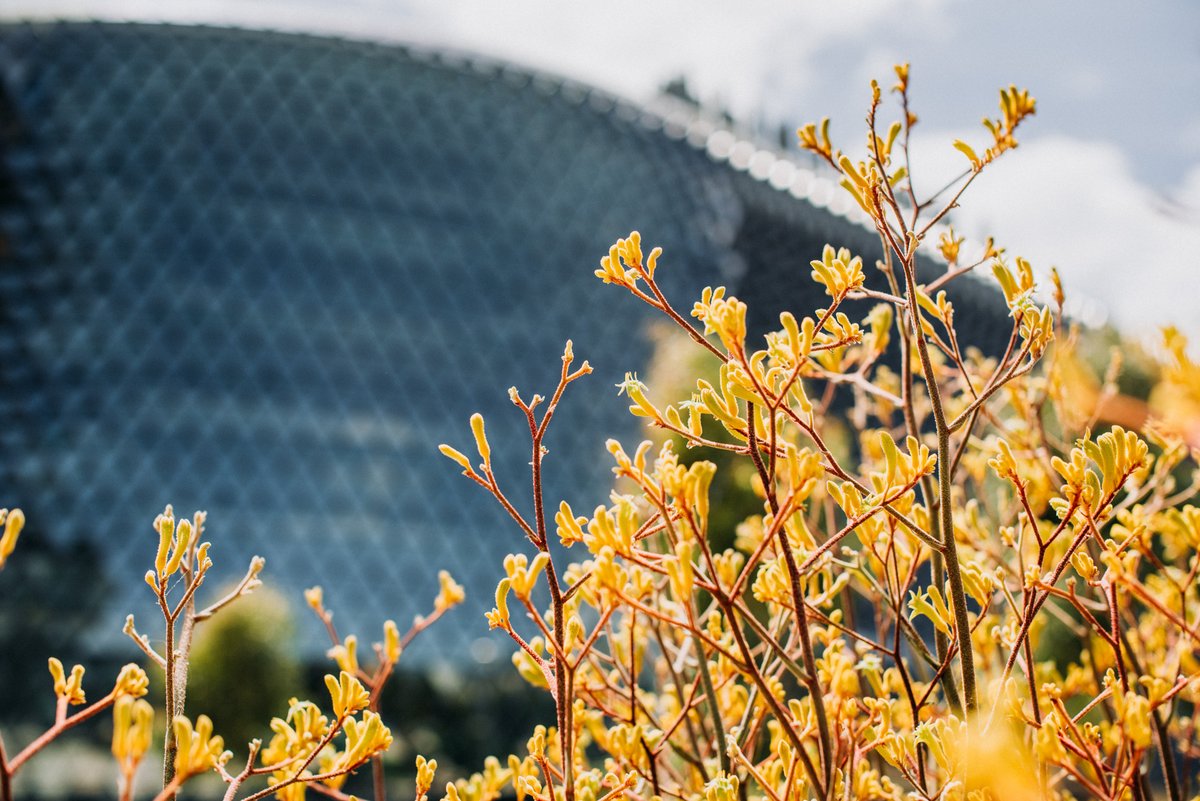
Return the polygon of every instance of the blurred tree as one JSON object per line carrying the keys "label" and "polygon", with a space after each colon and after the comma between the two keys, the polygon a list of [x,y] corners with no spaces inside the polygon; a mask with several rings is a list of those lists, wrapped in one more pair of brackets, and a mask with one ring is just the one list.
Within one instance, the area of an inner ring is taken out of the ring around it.
{"label": "blurred tree", "polygon": [[190,662],[188,691],[186,706],[190,714],[203,710],[213,721],[215,731],[223,736],[231,749],[240,753],[251,738],[269,739],[268,721],[286,714],[289,698],[301,692],[301,669],[294,647],[294,623],[291,608],[283,595],[261,586],[253,594],[240,599],[197,629]]}

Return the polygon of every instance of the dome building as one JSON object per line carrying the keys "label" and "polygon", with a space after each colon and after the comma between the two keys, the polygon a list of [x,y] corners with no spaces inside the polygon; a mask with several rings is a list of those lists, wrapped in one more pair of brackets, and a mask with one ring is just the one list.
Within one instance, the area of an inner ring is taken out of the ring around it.
{"label": "dome building", "polygon": [[[686,309],[704,285],[724,284],[750,303],[761,331],[785,308],[809,310],[822,304],[807,265],[827,241],[873,257],[874,234],[831,209],[835,188],[796,164],[720,130],[691,110],[649,111],[580,85],[502,64],[400,47],[288,34],[159,25],[61,23],[0,25],[0,504],[23,506],[30,521],[21,548],[44,552],[43,571],[11,590],[21,559],[0,580],[0,605],[39,581],[49,606],[88,608],[91,631],[118,632],[127,611],[148,624],[156,613],[141,577],[153,560],[152,520],[169,502],[181,516],[206,509],[215,570],[206,591],[238,577],[253,554],[267,557],[263,580],[298,600],[303,588],[320,583],[343,631],[375,640],[386,617],[404,623],[429,610],[443,568],[468,588],[469,601],[413,644],[411,660],[493,656],[483,619],[505,555],[526,545],[500,509],[436,450],[439,443],[470,444],[468,417],[484,412],[502,485],[526,506],[528,432],[505,390],[546,393],[556,379],[565,339],[596,371],[567,396],[548,438],[546,500],[588,510],[607,498],[611,474],[604,438],[638,439],[641,432],[612,385],[649,362],[651,310],[596,280],[592,271],[612,241],[634,229],[665,251],[660,272],[667,294]],[[1005,310],[974,283],[959,289],[960,319],[980,332],[1006,329]],[[316,625],[302,629],[311,648],[325,647]]]}

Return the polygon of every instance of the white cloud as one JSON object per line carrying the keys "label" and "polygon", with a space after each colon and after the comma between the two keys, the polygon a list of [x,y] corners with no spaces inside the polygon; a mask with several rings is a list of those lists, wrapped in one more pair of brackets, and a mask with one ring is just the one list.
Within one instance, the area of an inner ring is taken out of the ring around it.
{"label": "white cloud", "polygon": [[[1099,303],[1119,328],[1146,337],[1158,326],[1171,322],[1189,333],[1194,341],[1200,341],[1200,312],[1195,283],[1200,272],[1200,165],[1193,165],[1169,199],[1138,182],[1125,155],[1111,143],[1057,136],[1031,139],[987,169],[967,193],[954,217],[958,230],[975,238],[992,236],[1013,255],[1027,256],[1043,274],[1057,265],[1070,298]],[[949,132],[928,133],[914,154],[917,169],[935,170],[941,175],[962,166],[964,159],[946,145],[957,136],[976,142],[981,137]]]}
{"label": "white cloud", "polygon": [[421,43],[471,51],[562,74],[635,98],[646,98],[668,79],[684,73],[705,97],[718,98],[743,115],[754,113],[773,97],[774,78],[786,70],[792,86],[819,78],[810,58],[829,42],[854,37],[886,17],[924,15],[947,0],[924,0],[915,4],[892,0],[875,0],[851,4],[797,3],[790,0],[746,0],[735,5],[717,0],[608,0],[599,4],[547,3],[542,0],[458,0],[449,3],[424,0],[353,0],[339,3],[328,0],[8,0],[3,16],[71,16],[226,24],[287,29]]}

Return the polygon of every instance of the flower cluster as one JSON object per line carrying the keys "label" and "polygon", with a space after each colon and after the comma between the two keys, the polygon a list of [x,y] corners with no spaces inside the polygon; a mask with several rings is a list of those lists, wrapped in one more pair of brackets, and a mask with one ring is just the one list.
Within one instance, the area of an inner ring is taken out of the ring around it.
{"label": "flower cluster", "polygon": [[[783,311],[778,330],[752,337],[745,303],[721,287],[704,288],[688,314],[679,312],[656,281],[665,255],[634,232],[614,243],[595,275],[665,315],[708,362],[690,387],[649,386],[630,374],[618,387],[657,437],[631,447],[609,440],[616,490],[587,514],[543,496],[544,437],[567,388],[592,370],[566,343],[556,386],[547,396],[508,392],[531,432],[531,507],[511,501],[495,471],[483,416],[468,422],[478,460],[447,444],[440,450],[507,512],[528,546],[506,558],[486,623],[512,638],[517,672],[554,699],[555,721],[535,729],[521,753],[487,759],[481,771],[445,785],[444,801],[592,801],[690,799],[709,801],[1089,799],[1139,801],[1160,795],[1180,801],[1199,792],[1200,578],[1200,370],[1178,330],[1164,331],[1159,385],[1132,422],[1115,413],[1120,358],[1099,378],[1081,355],[1079,333],[1063,321],[1061,283],[1050,273],[1052,303],[1042,302],[1034,265],[988,242],[973,262],[965,238],[938,227],[983,169],[1017,145],[1015,130],[1036,110],[1033,98],[1012,86],[1001,92],[1000,118],[984,120],[993,142],[982,152],[956,141],[971,167],[943,193],[920,200],[911,181],[909,67],[896,67],[899,120],[880,127],[881,88],[872,82],[866,150],[858,159],[833,146],[828,120],[799,129],[800,144],[828,165],[876,228],[884,256],[869,277],[861,256],[829,245],[811,264],[811,276],[829,298],[824,309]],[[319,586],[304,596],[330,637],[329,706],[295,698],[235,775],[226,770],[230,753],[208,717],[182,715],[193,629],[259,585],[263,561],[256,557],[234,590],[205,607],[195,597],[211,565],[203,512],[178,522],[170,506],[155,520],[155,558],[145,577],[165,621],[161,651],[127,619],[125,631],[165,678],[164,780],[155,801],[170,801],[189,778],[214,770],[232,801],[256,777],[267,785],[240,798],[303,801],[309,789],[343,801],[346,776],[372,763],[376,801],[384,801],[382,758],[393,736],[379,715],[379,698],[410,640],[462,601],[466,590],[443,570],[432,609],[404,632],[389,619],[371,655],[356,635],[339,635]],[[112,746],[124,801],[154,737],[146,673],[126,664],[108,694],[88,704],[83,669],[50,658],[55,723],[14,756],[0,743],[0,801],[12,801],[12,780],[27,761],[64,732],[112,706]],[[986,355],[959,342],[951,281],[988,264],[1012,326],[1004,352]],[[11,555],[26,521],[20,510],[0,509],[0,568]],[[735,525],[718,513],[739,480],[754,502]],[[426,801],[434,785],[437,761],[416,757],[415,800]],[[947,268],[934,278],[916,268],[926,242],[934,242]]]}
{"label": "flower cluster", "polygon": [[[537,729],[526,750],[445,788],[449,801],[491,801],[507,791],[522,799],[855,799],[1148,798],[1156,781],[1173,801],[1193,792],[1200,747],[1193,710],[1200,699],[1200,599],[1193,590],[1200,566],[1200,511],[1193,504],[1200,478],[1183,478],[1189,451],[1180,400],[1143,430],[1103,429],[1098,392],[1080,409],[1078,335],[1062,322],[1062,286],[1052,274],[1053,304],[1040,303],[1033,266],[988,242],[979,260],[969,261],[964,238],[936,228],[985,166],[1016,146],[1015,131],[1036,109],[1027,91],[1002,90],[1000,119],[984,121],[994,141],[981,155],[957,142],[972,164],[940,206],[917,198],[911,180],[907,65],[896,69],[901,119],[877,132],[881,91],[873,82],[866,154],[857,161],[832,145],[828,121],[799,129],[800,144],[828,163],[880,233],[880,282],[868,282],[860,256],[828,246],[811,271],[829,299],[826,309],[780,315],[781,327],[755,345],[747,334],[747,305],[722,287],[704,289],[687,320],[661,291],[654,273],[667,268],[660,248],[644,259],[637,231],[615,244],[595,274],[665,314],[713,365],[691,388],[652,387],[629,375],[619,388],[660,439],[631,449],[610,441],[618,490],[587,516],[561,501],[552,520],[571,561],[549,548],[541,489],[541,438],[564,389],[577,378],[568,346],[559,382],[542,416],[510,391],[533,431],[534,518],[519,513],[492,472],[482,417],[471,418],[480,467],[448,445],[441,449],[507,510],[536,552],[509,556],[488,622],[513,638],[519,673],[554,696],[556,725]],[[1007,350],[988,356],[959,343],[949,283],[981,265],[990,265],[1013,324]],[[758,508],[730,532],[714,522],[717,465],[745,463]],[[1170,331],[1164,380],[1175,399],[1200,396],[1181,336]],[[949,265],[944,275],[920,284],[916,260],[928,238]],[[852,316],[849,300],[875,301],[865,317]]]}

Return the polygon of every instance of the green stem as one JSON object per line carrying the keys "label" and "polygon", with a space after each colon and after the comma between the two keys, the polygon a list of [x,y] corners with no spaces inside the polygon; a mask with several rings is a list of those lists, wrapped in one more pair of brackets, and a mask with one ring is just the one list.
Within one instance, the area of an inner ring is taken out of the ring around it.
{"label": "green stem", "polygon": [[727,776],[731,775],[731,766],[725,743],[725,731],[721,717],[721,712],[709,669],[706,655],[703,649],[702,640],[697,636],[693,636],[693,642],[696,649],[702,686],[711,711],[711,716],[715,730],[715,737],[720,769]]}
{"label": "green stem", "polygon": [[[909,435],[920,438],[920,432],[912,402],[913,378],[911,360],[910,331],[904,323],[902,315],[898,315],[897,325],[900,331],[902,346],[901,360],[903,413]],[[933,533],[940,543],[944,542],[944,536],[940,531],[940,518],[933,515],[935,508],[933,486],[927,475],[922,477],[919,484],[923,503],[930,511]],[[949,705],[956,712],[961,712],[962,705],[952,671],[942,671],[940,680]],[[942,549],[934,549],[931,560],[933,581],[939,589],[945,585],[945,561]],[[949,649],[949,639],[939,630],[935,630],[935,652],[940,663],[946,660]],[[893,292],[899,295],[899,289],[890,268],[886,273]]]}
{"label": "green stem", "polygon": [[962,687],[967,713],[974,713],[978,707],[970,625],[953,524],[951,503],[952,473],[949,448],[950,432],[945,416],[939,387],[921,325],[921,316],[917,301],[915,269],[911,256],[902,260],[910,318],[934,418],[937,441],[937,459],[938,517],[943,549],[945,570],[949,581],[949,592],[959,649]]}

